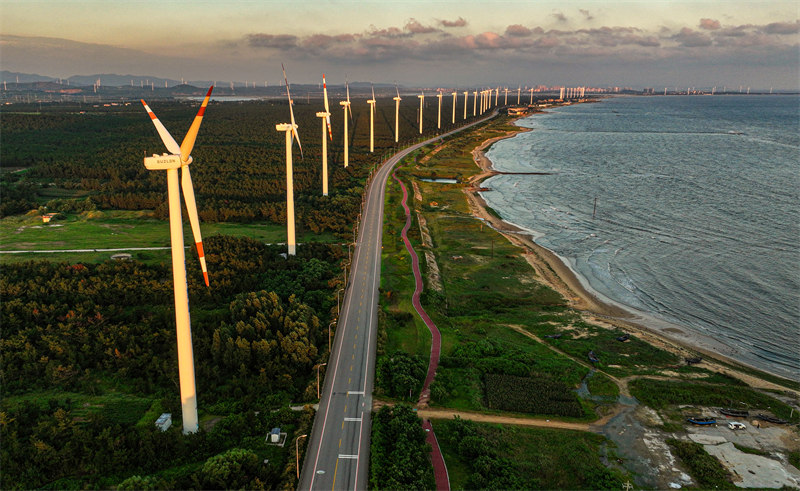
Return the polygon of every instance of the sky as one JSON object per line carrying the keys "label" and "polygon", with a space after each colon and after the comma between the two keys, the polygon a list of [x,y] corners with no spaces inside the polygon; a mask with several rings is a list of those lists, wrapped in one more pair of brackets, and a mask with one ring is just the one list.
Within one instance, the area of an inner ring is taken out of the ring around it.
{"label": "sky", "polygon": [[795,0],[704,0],[682,1],[648,0],[501,1],[447,0],[283,0],[159,0],[1,0],[0,5],[0,69],[58,77],[111,73],[194,80],[237,81],[277,84],[282,80],[280,64],[285,63],[292,83],[317,83],[324,71],[333,85],[348,80],[416,86],[553,86],[710,87],[714,86],[795,89],[800,88],[800,4]]}

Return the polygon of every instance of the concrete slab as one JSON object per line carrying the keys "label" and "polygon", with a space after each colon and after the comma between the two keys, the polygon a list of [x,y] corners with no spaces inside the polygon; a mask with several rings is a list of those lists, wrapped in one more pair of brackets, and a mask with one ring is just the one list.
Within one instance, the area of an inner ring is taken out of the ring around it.
{"label": "concrete slab", "polygon": [[789,473],[780,462],[762,456],[743,453],[734,447],[733,443],[728,442],[716,445],[703,445],[707,452],[716,457],[735,475],[734,484],[739,487],[746,488],[779,488],[786,486],[800,488],[800,478]]}
{"label": "concrete slab", "polygon": [[693,441],[700,444],[707,445],[716,445],[727,442],[727,440],[724,436],[716,435],[693,433],[691,433],[687,436]]}

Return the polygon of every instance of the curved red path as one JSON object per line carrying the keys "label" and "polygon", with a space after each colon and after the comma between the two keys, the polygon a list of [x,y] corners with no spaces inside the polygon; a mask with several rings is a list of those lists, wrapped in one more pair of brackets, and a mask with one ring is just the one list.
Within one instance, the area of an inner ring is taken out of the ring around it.
{"label": "curved red path", "polygon": [[[441,342],[441,336],[439,330],[421,305],[420,300],[423,284],[419,266],[419,259],[412,246],[407,236],[411,223],[411,214],[407,203],[408,197],[407,189],[393,171],[392,177],[400,184],[403,194],[402,204],[406,217],[406,222],[401,233],[401,237],[412,259],[412,269],[415,279],[415,289],[412,296],[412,303],[415,309],[431,332],[432,337],[430,358],[428,370],[419,399],[418,404],[427,403],[430,397],[430,386],[434,379],[440,356]],[[431,455],[437,491],[450,491],[448,472],[430,421],[428,420],[423,422],[423,426],[428,432],[427,441],[432,447]]]}

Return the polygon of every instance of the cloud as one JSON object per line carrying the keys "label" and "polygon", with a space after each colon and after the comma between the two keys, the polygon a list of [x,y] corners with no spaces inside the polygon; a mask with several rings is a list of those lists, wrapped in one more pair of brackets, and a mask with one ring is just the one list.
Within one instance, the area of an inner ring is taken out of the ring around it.
{"label": "cloud", "polygon": [[586,21],[587,20],[593,20],[594,18],[588,10],[583,9],[579,9],[579,12],[584,15]]}
{"label": "cloud", "polygon": [[771,23],[763,27],[763,32],[769,34],[780,34],[778,35],[795,34],[800,32],[800,20],[793,23],[789,22],[781,22]]}
{"label": "cloud", "polygon": [[461,17],[457,18],[459,19],[453,21],[443,20],[438,21],[440,25],[446,28],[463,27],[467,26],[467,21]]}
{"label": "cloud", "polygon": [[247,39],[249,46],[259,48],[280,48],[282,49],[296,47],[298,38],[297,36],[284,34],[276,35],[259,33],[257,34],[251,34],[247,36]]}
{"label": "cloud", "polygon": [[683,27],[677,34],[674,34],[671,38],[678,42],[682,47],[703,47],[710,46],[712,42],[711,38],[707,35],[693,30],[687,27]]}
{"label": "cloud", "polygon": [[700,19],[699,28],[707,30],[717,30],[721,28],[721,23],[717,20],[705,18]]}
{"label": "cloud", "polygon": [[505,34],[508,36],[525,37],[530,36],[533,32],[532,30],[522,25],[518,24],[510,25],[506,28]]}
{"label": "cloud", "polygon": [[405,30],[413,34],[423,34],[432,33],[440,30],[431,26],[425,26],[423,25],[415,19],[411,17],[404,27]]}
{"label": "cloud", "polygon": [[569,20],[568,19],[562,12],[558,11],[555,12],[550,15],[555,18],[559,23],[565,23]]}

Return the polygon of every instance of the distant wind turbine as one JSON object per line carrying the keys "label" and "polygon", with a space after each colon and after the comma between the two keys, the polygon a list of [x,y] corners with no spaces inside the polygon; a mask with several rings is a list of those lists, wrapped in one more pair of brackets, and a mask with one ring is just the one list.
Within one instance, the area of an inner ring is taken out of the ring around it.
{"label": "distant wind turbine", "polygon": [[477,88],[474,92],[473,96],[473,117],[477,115],[477,109],[478,93]]}
{"label": "distant wind turbine", "polygon": [[183,232],[178,174],[178,169],[181,168],[181,185],[204,276],[205,284],[209,284],[201,238],[195,198],[188,166],[193,162],[191,154],[213,87],[208,91],[194,120],[180,147],[143,99],[141,102],[154,124],[163,142],[171,154],[156,155],[144,158],[144,164],[147,170],[167,170],[167,175],[170,231],[171,241],[175,314],[176,318],[177,348],[182,414],[183,434],[196,433],[199,428],[197,412],[197,401],[186,273]]}
{"label": "distant wind turbine", "polygon": [[324,103],[325,111],[316,113],[316,116],[321,118],[322,126],[322,168],[323,196],[328,196],[328,172],[327,151],[326,126],[329,137],[332,142],[332,134],[330,126],[330,113],[326,85],[325,76],[323,73],[323,85]]}
{"label": "distant wind turbine", "polygon": [[442,99],[443,95],[441,91],[441,90],[437,92],[438,104],[438,108],[437,125],[437,129],[441,129],[441,117]]}
{"label": "distant wind turbine", "polygon": [[533,94],[534,88],[531,87],[529,90],[530,92],[530,104],[533,104]]}
{"label": "distant wind turbine", "polygon": [[399,92],[399,90],[396,85],[397,96],[393,99],[396,103],[396,111],[395,140],[396,144],[399,140],[399,107],[401,99]]}
{"label": "distant wind turbine", "polygon": [[457,103],[457,95],[458,95],[456,91],[453,91],[452,94],[453,98],[452,117],[452,124],[455,124],[456,107]]}
{"label": "distant wind turbine", "polygon": [[505,96],[504,102],[504,106],[508,104],[507,102],[507,98],[509,90],[507,87],[504,90],[504,98]]}
{"label": "distant wind turbine", "polygon": [[464,91],[464,115],[463,119],[466,120],[467,118],[467,107],[469,91]]}
{"label": "distant wind turbine", "polygon": [[293,140],[296,139],[302,156],[302,149],[293,112],[293,101],[290,94],[290,89],[285,70],[282,63],[283,72],[290,112],[290,123],[282,123],[276,125],[276,130],[285,132],[286,136],[286,162],[287,196],[287,235],[288,255],[292,256],[296,255],[295,218],[293,187],[292,146]]}
{"label": "distant wind turbine", "polygon": [[518,90],[517,105],[520,105],[520,98],[521,90],[521,86],[518,86]]}
{"label": "distant wind turbine", "polygon": [[348,112],[351,119],[352,117],[352,113],[350,108],[349,85],[346,79],[346,87],[347,101],[340,101],[339,104],[343,106],[344,116],[344,168],[348,167],[349,159],[348,129]]}
{"label": "distant wind turbine", "polygon": [[420,99],[419,118],[419,133],[422,134],[423,130],[423,113],[424,95],[424,91],[421,91],[421,95],[416,96]]}
{"label": "distant wind turbine", "polygon": [[374,93],[374,85],[372,88],[372,99],[366,101],[370,106],[370,153],[374,153],[374,123],[375,105],[376,101]]}

